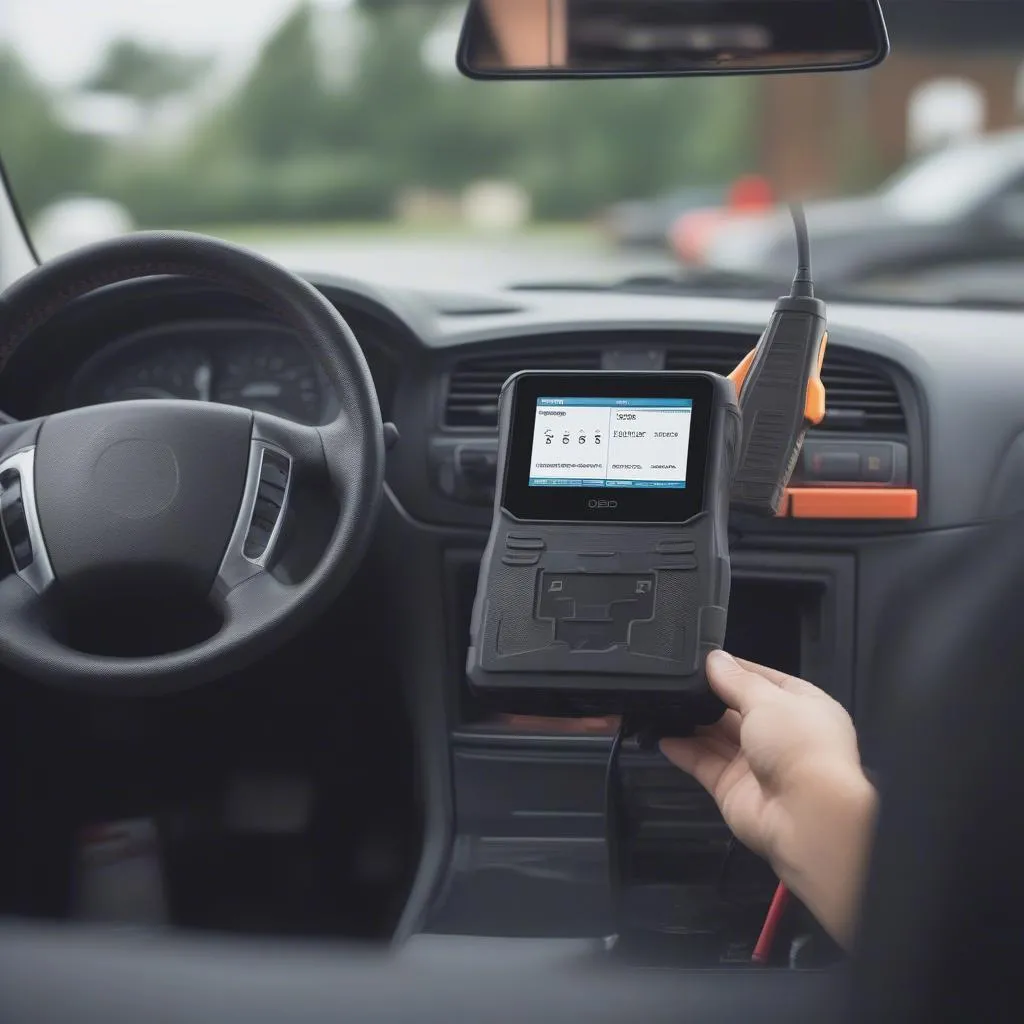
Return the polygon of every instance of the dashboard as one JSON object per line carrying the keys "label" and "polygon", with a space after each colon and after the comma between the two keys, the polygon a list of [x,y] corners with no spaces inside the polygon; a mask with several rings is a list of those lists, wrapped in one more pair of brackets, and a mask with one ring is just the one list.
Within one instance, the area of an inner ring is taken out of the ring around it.
{"label": "dashboard", "polygon": [[[438,526],[483,528],[489,522],[497,393],[504,378],[518,369],[705,369],[727,374],[756,342],[771,305],[762,301],[541,290],[469,295],[390,290],[356,281],[326,278],[313,281],[346,318],[360,342],[376,385],[382,414],[397,425],[402,441],[389,456],[388,481],[392,498],[417,521]],[[1024,508],[1024,409],[1015,384],[1024,370],[1020,317],[1014,313],[867,305],[830,307],[830,340],[823,371],[827,395],[825,424],[811,433],[795,484],[813,491],[916,491],[916,506],[893,515],[860,510],[844,516],[842,504],[789,517],[802,521],[743,524],[752,534],[774,536],[879,536],[958,527]],[[74,304],[17,351],[0,382],[0,408],[21,419],[86,404],[160,395],[240,404],[312,423],[331,416],[335,399],[300,340],[258,305],[206,285],[172,279],[152,279],[100,290]]]}
{"label": "dashboard", "polygon": [[[386,494],[375,539],[356,584],[376,607],[386,608],[370,659],[356,656],[369,641],[337,611],[337,664],[330,666],[330,684],[371,692],[385,669],[396,673],[412,708],[433,836],[408,913],[426,915],[429,930],[451,933],[547,936],[603,935],[607,881],[602,804],[610,722],[551,722],[495,716],[477,703],[464,678],[469,616],[490,519],[496,467],[497,397],[502,381],[515,370],[657,369],[730,371],[755,344],[772,307],[770,302],[568,290],[506,291],[491,294],[427,293],[325,277],[311,280],[347,319],[367,358],[384,418],[395,424],[400,439],[388,454]],[[809,434],[784,516],[766,521],[737,517],[730,523],[733,579],[727,647],[740,654],[810,678],[854,712],[869,767],[877,749],[890,695],[878,691],[875,668],[892,609],[915,599],[915,580],[990,519],[1024,511],[1023,317],[1014,313],[866,305],[832,307],[825,364],[826,420]],[[312,423],[330,417],[335,400],[300,340],[256,304],[207,285],[167,278],[108,287],[75,302],[16,351],[0,380],[0,408],[21,420],[84,404],[160,395],[241,404]],[[625,751],[623,761],[638,905],[660,929],[692,929],[695,896],[712,901],[728,834],[709,801],[653,753]]]}

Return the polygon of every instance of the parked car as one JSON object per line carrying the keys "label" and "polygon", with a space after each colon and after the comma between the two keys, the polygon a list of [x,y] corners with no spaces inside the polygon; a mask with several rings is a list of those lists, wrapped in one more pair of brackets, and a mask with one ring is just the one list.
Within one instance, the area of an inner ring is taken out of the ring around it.
{"label": "parked car", "polygon": [[[957,144],[928,156],[904,169],[873,194],[808,204],[806,212],[814,248],[814,272],[819,283],[855,284],[872,279],[929,272],[944,266],[1024,260],[1024,130],[1012,130]],[[703,238],[703,249],[690,257],[716,269],[787,276],[796,254],[790,217],[786,209],[778,208],[769,216],[733,216],[722,220]]]}
{"label": "parked car", "polygon": [[696,209],[719,206],[725,199],[725,190],[721,188],[684,188],[645,200],[628,200],[613,205],[606,213],[604,219],[604,229],[615,244],[630,247],[664,247],[667,243],[668,230],[681,214]]}
{"label": "parked car", "polygon": [[720,204],[686,211],[675,219],[667,234],[670,247],[684,263],[700,263],[707,245],[720,226],[733,218],[746,216],[761,217],[774,208],[774,192],[769,181],[761,175],[750,174],[742,176],[734,181]]}

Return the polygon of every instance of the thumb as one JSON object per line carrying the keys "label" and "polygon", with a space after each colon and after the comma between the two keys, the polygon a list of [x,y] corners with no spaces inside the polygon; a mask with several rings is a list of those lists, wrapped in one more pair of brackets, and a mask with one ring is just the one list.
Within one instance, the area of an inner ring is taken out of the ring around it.
{"label": "thumb", "polygon": [[709,653],[706,662],[706,669],[709,682],[714,692],[730,707],[745,715],[756,705],[778,693],[778,688],[762,676],[747,669],[725,651],[716,650]]}

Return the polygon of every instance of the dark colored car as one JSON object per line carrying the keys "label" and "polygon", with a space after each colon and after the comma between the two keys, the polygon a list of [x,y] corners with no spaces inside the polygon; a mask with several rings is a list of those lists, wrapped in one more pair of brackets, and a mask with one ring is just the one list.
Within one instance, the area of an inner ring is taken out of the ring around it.
{"label": "dark colored car", "polygon": [[[910,165],[873,194],[807,205],[807,219],[814,242],[815,276],[820,283],[851,285],[884,279],[890,288],[945,267],[1024,260],[1024,131],[1014,130],[951,146]],[[790,216],[782,207],[775,216],[733,217],[716,229],[703,254],[706,264],[722,270],[778,275],[780,281],[787,277],[796,255]]]}
{"label": "dark colored car", "polygon": [[603,226],[610,237],[617,245],[641,247],[663,247],[667,245],[667,234],[672,225],[682,214],[701,208],[717,207],[725,203],[726,191],[721,188],[685,188],[645,200],[627,200],[614,204],[606,213],[603,219]]}

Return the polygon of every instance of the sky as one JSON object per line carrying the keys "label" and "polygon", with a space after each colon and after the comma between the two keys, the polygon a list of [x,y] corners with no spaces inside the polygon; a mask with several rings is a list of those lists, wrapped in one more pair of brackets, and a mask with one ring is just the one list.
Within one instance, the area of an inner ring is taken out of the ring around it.
{"label": "sky", "polygon": [[[222,55],[234,62],[246,62],[265,38],[294,7],[294,0],[0,0],[0,38],[13,42],[15,49],[37,75],[57,85],[74,83],[95,68],[107,44],[116,37],[128,36],[169,48]],[[351,0],[329,0],[334,4],[346,5]]]}

